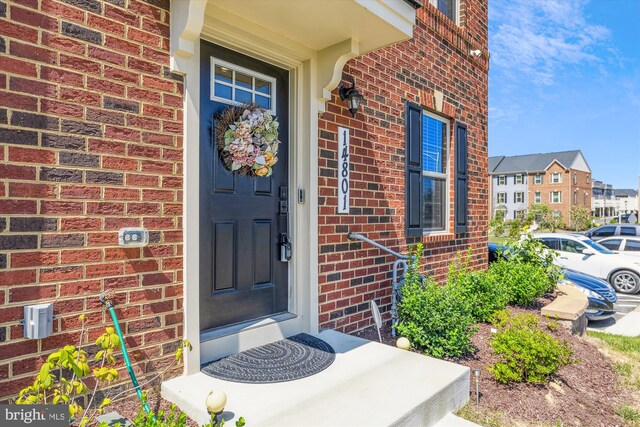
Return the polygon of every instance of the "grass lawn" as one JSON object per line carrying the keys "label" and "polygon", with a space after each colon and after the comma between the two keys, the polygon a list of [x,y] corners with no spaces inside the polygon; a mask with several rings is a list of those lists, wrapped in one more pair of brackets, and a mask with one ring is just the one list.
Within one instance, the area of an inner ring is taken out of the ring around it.
{"label": "grass lawn", "polygon": [[588,331],[588,335],[598,339],[606,349],[610,350],[615,356],[616,352],[619,356],[613,359],[620,359],[614,362],[614,367],[621,382],[633,390],[636,390],[636,402],[630,402],[615,409],[616,413],[628,422],[630,426],[640,427],[640,394],[640,337],[628,337],[592,331]]}

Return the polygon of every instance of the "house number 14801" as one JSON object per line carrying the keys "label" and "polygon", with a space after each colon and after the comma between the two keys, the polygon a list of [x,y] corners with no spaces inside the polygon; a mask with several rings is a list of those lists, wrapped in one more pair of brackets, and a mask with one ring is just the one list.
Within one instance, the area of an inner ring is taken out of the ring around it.
{"label": "house number 14801", "polygon": [[349,129],[340,127],[338,129],[338,155],[339,159],[338,188],[338,213],[349,213],[349,174],[350,170],[349,159]]}

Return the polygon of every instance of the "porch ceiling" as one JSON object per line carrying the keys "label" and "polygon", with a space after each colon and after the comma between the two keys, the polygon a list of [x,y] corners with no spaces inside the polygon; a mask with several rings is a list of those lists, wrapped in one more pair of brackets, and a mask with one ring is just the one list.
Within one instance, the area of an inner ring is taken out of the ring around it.
{"label": "porch ceiling", "polygon": [[402,0],[271,0],[209,0],[205,14],[218,20],[228,18],[233,21],[242,21],[251,23],[255,28],[241,28],[257,35],[267,32],[274,33],[312,51],[319,51],[349,39],[358,41],[361,54],[390,44],[409,39],[412,35],[415,18],[415,8]]}

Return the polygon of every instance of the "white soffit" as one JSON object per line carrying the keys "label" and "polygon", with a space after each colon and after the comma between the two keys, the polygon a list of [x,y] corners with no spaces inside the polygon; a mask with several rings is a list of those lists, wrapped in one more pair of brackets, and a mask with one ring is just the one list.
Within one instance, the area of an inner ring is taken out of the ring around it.
{"label": "white soffit", "polygon": [[[236,15],[255,25],[256,33],[261,34],[261,27],[314,51],[319,51],[349,39],[358,40],[361,54],[398,42],[406,40],[412,37],[415,20],[415,9],[402,0],[227,0],[209,0],[206,15],[220,19],[226,14]],[[245,31],[252,32],[252,28],[241,28]]]}

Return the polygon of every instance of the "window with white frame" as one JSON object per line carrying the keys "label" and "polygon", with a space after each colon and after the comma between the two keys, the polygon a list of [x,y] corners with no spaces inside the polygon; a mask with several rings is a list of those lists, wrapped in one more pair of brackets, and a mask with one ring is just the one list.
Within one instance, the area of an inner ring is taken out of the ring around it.
{"label": "window with white frame", "polygon": [[453,21],[456,25],[458,22],[457,15],[458,17],[458,8],[459,0],[429,0],[429,2],[439,10]]}
{"label": "window with white frame", "polygon": [[560,173],[552,173],[551,175],[550,182],[553,184],[561,183],[562,181],[562,174]]}
{"label": "window with white frame", "polygon": [[517,203],[523,203],[524,201],[524,192],[515,192],[514,195],[514,202]]}
{"label": "window with white frame", "polygon": [[252,102],[274,114],[276,113],[276,79],[222,60],[212,57],[211,60],[211,69],[213,80],[211,87],[211,99],[216,101],[234,105],[240,105],[247,104]]}
{"label": "window with white frame", "polygon": [[523,184],[524,180],[524,175],[520,174],[516,174],[514,177],[514,183],[517,184]]}
{"label": "window with white frame", "polygon": [[534,177],[534,184],[538,185],[543,184],[543,175],[541,174],[536,174]]}
{"label": "window with white frame", "polygon": [[586,179],[586,183],[589,184],[590,182],[590,178],[587,174]]}
{"label": "window with white frame", "polygon": [[534,200],[536,204],[540,204],[541,202],[541,192],[535,192]]}
{"label": "window with white frame", "polygon": [[446,228],[447,205],[448,171],[447,164],[449,133],[449,121],[425,111],[422,118],[422,142],[423,210],[424,229],[441,230]]}
{"label": "window with white frame", "polygon": [[501,192],[497,193],[497,203],[501,204],[505,204],[507,200],[507,193],[505,192]]}
{"label": "window with white frame", "polygon": [[574,172],[573,179],[573,184],[576,185],[577,185],[577,174],[578,173]]}
{"label": "window with white frame", "polygon": [[558,204],[562,203],[562,192],[560,191],[552,191],[554,192],[550,192],[550,203],[554,204]]}
{"label": "window with white frame", "polygon": [[523,209],[519,210],[515,210],[514,213],[514,219],[524,219],[525,215],[525,210],[521,210]]}
{"label": "window with white frame", "polygon": [[498,185],[506,185],[506,177],[505,175],[502,175],[498,176]]}
{"label": "window with white frame", "polygon": [[583,194],[583,205],[586,206],[587,206],[588,194],[589,193],[585,192]]}

